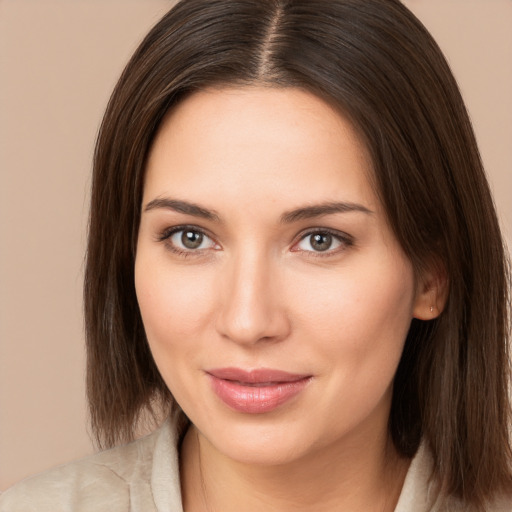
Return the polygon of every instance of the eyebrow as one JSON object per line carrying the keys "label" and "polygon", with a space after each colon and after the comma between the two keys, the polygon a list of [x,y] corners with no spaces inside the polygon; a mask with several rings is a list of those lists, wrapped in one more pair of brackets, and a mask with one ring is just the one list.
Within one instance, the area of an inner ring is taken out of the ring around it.
{"label": "eyebrow", "polygon": [[[371,214],[375,213],[361,204],[349,202],[328,202],[325,203],[298,208],[284,213],[280,218],[280,222],[286,224],[322,216],[339,213],[358,212],[372,215]],[[220,217],[214,210],[210,210],[193,203],[181,200],[166,198],[156,198],[148,203],[143,210],[148,211],[156,209],[167,209],[213,221],[220,222]]]}
{"label": "eyebrow", "polygon": [[349,202],[330,202],[326,203],[304,207],[292,210],[283,214],[280,219],[281,223],[291,223],[307,219],[338,213],[359,212],[371,215],[374,212],[360,204]]}
{"label": "eyebrow", "polygon": [[190,202],[167,198],[158,198],[151,201],[145,206],[144,211],[149,211],[155,209],[167,209],[205,219],[220,222],[220,217],[215,211],[207,209]]}

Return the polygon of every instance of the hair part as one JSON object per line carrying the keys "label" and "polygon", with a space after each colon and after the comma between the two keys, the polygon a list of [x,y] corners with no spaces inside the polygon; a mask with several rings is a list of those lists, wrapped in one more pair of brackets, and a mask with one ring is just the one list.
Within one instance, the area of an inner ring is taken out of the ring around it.
{"label": "hair part", "polygon": [[139,422],[179,409],[156,368],[147,342],[135,294],[134,267],[146,158],[164,115],[178,102],[198,90],[219,86],[268,85],[274,87],[300,87],[324,99],[347,115],[366,144],[372,159],[374,185],[394,233],[419,276],[434,265],[442,269],[450,283],[445,311],[434,321],[413,320],[396,375],[389,429],[398,453],[412,458],[423,438],[433,454],[435,475],[445,494],[459,497],[467,505],[481,509],[494,494],[511,491],[509,427],[509,269],[496,215],[468,114],[445,58],[423,25],[397,0],[188,0],[178,3],[146,36],[123,72],[108,105],[95,150],[84,296],[87,349],[87,386],[92,426],[101,447],[131,440]]}

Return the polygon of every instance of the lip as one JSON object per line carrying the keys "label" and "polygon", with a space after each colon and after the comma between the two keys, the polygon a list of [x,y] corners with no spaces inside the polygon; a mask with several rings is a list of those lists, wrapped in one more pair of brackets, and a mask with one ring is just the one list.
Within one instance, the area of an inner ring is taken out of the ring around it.
{"label": "lip", "polygon": [[254,414],[259,414],[269,412],[279,407],[298,395],[308,384],[313,376],[309,375],[296,374],[274,369],[263,368],[251,370],[245,370],[237,368],[220,368],[206,371],[214,392],[229,407],[239,412]]}

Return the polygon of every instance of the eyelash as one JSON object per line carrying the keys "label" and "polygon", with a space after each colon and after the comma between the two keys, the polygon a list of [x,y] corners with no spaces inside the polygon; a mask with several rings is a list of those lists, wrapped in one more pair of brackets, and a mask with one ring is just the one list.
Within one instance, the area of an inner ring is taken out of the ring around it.
{"label": "eyelash", "polygon": [[206,233],[203,229],[192,225],[184,225],[180,226],[177,226],[163,230],[157,238],[158,242],[163,242],[170,251],[181,256],[187,257],[200,255],[207,249],[182,249],[171,242],[171,238],[176,234],[182,232],[189,232],[199,234],[206,238],[211,240],[213,244],[216,244],[212,237]]}
{"label": "eyelash", "polygon": [[[293,243],[291,252],[303,252],[309,257],[327,257],[332,256],[354,245],[354,241],[353,237],[343,232],[326,228],[309,229],[298,235],[297,240]],[[192,232],[211,240],[212,244],[216,244],[213,238],[202,229],[196,226],[190,225],[177,226],[163,230],[158,236],[157,241],[165,243],[166,247],[174,253],[185,257],[198,256],[208,249],[182,249],[171,242],[171,238],[176,234],[182,232]],[[329,248],[324,251],[304,250],[296,249],[297,246],[308,238],[314,236],[315,234],[328,235],[340,244],[340,247],[333,250]]]}
{"label": "eyelash", "polygon": [[293,244],[292,249],[293,252],[299,252],[301,249],[293,249],[308,238],[314,236],[315,234],[328,235],[341,244],[339,247],[334,249],[327,249],[324,251],[313,251],[315,250],[308,251],[304,250],[301,252],[306,253],[308,257],[323,258],[334,256],[354,245],[354,238],[346,233],[326,228],[312,228],[314,229],[309,229],[302,233],[298,237],[298,241]]}

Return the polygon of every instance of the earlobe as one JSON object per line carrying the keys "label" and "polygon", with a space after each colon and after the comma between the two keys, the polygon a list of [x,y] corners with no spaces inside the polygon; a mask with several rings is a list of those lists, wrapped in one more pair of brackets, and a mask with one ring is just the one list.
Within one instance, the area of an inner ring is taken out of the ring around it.
{"label": "earlobe", "polygon": [[449,287],[448,278],[444,267],[436,265],[435,270],[425,272],[418,281],[415,302],[413,312],[413,317],[422,320],[431,320],[437,318],[442,312],[446,304]]}

